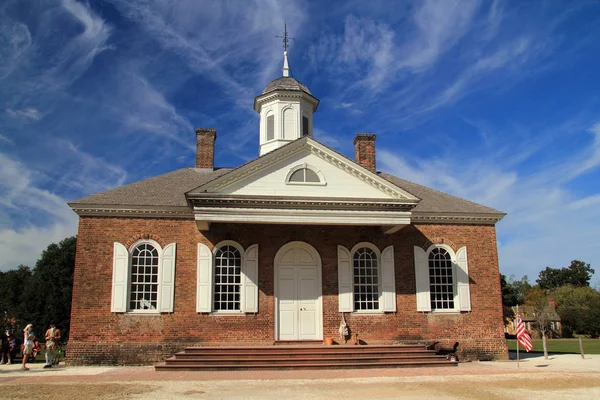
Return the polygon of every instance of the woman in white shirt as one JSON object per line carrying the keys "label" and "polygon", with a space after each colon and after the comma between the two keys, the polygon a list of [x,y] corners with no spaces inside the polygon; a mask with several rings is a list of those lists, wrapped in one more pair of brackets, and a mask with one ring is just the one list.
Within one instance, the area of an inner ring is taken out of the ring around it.
{"label": "woman in white shirt", "polygon": [[24,343],[23,353],[22,370],[30,370],[26,367],[26,363],[28,359],[30,354],[32,353],[35,336],[32,331],[32,324],[28,324],[24,330],[24,339],[23,343]]}

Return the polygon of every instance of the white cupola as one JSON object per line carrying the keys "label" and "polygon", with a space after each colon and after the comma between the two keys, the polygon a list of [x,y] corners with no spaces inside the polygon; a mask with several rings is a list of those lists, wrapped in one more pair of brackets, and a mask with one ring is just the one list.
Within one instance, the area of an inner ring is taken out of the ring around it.
{"label": "white cupola", "polygon": [[283,76],[274,80],[267,85],[260,95],[255,98],[254,105],[255,111],[259,113],[260,139],[259,155],[261,156],[288,143],[305,136],[313,136],[313,114],[317,109],[319,100],[313,96],[305,85],[290,76],[290,70],[286,50],[284,53]]}

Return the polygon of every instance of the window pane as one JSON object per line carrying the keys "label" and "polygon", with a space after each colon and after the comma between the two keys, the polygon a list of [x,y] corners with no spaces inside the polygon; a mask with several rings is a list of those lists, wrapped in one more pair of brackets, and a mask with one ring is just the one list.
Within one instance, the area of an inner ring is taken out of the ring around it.
{"label": "window pane", "polygon": [[129,310],[153,310],[157,309],[158,276],[158,250],[152,245],[148,243],[143,243],[132,250],[132,261],[130,281],[131,283],[130,287]]}
{"label": "window pane", "polygon": [[225,310],[240,310],[241,256],[240,252],[233,246],[226,245],[218,249],[215,255],[215,300],[213,305],[214,311]]}
{"label": "window pane", "polygon": [[320,180],[318,176],[315,172],[310,169],[305,169],[306,173],[306,182],[320,182]]}
{"label": "window pane", "polygon": [[437,248],[432,250],[429,257],[430,291],[431,305],[432,309],[454,309],[454,298],[453,281],[452,276],[453,272],[451,259],[449,254],[444,248]]}
{"label": "window pane", "polygon": [[353,254],[354,284],[354,294],[355,292],[354,306],[355,310],[378,310],[379,306],[378,299],[379,295],[378,276],[378,263],[377,256],[374,251],[368,248],[360,248]]}
{"label": "window pane", "polygon": [[309,132],[309,121],[307,117],[303,116],[302,118],[302,122],[303,126],[302,125],[303,132],[303,136],[308,136]]}
{"label": "window pane", "polygon": [[302,169],[295,171],[290,177],[289,181],[292,182],[304,182],[304,170]]}

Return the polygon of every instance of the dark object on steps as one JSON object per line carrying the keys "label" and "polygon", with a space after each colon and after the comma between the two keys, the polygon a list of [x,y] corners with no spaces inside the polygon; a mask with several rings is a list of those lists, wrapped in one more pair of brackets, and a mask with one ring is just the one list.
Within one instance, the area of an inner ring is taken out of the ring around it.
{"label": "dark object on steps", "polygon": [[426,349],[431,350],[435,350],[437,355],[446,355],[446,360],[454,362],[458,362],[459,360],[456,352],[460,342],[455,342],[452,348],[443,348],[439,341],[434,341],[427,346]]}

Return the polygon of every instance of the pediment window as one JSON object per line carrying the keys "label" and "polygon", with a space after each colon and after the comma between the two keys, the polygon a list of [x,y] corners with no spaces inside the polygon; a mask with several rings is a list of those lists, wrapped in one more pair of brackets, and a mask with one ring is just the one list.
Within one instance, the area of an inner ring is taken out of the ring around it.
{"label": "pediment window", "polygon": [[306,164],[302,164],[291,169],[288,173],[286,179],[286,184],[313,185],[326,185],[325,179],[322,173],[314,168]]}

